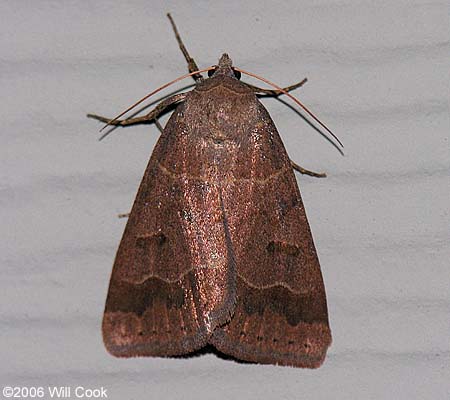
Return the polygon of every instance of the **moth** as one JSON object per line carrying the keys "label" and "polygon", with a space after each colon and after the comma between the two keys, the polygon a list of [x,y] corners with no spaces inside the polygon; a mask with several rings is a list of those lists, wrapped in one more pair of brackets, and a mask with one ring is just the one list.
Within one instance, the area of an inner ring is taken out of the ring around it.
{"label": "moth", "polygon": [[[192,91],[175,95],[163,101],[146,116],[123,120],[87,115],[110,124],[122,126],[152,121],[167,107],[177,104],[155,147],[144,174],[117,253],[111,277],[102,326],[104,344],[112,355],[120,357],[149,356],[176,356],[191,353],[209,344],[233,358],[252,362],[314,368],[322,364],[331,341],[325,289],[317,255],[303,204],[292,167],[303,170],[290,160],[271,117],[257,97],[258,92],[279,95],[281,91],[265,90],[240,82],[240,70],[234,67],[228,55],[224,54],[205,80],[184,46],[172,18],[168,15],[196,85]],[[282,90],[284,94],[300,83]]]}

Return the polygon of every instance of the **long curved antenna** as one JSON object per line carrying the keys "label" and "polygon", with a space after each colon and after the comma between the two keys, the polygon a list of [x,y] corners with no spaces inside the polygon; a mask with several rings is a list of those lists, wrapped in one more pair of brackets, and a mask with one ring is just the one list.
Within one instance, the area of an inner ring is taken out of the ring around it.
{"label": "long curved antenna", "polygon": [[165,88],[181,80],[193,75],[208,71],[212,69],[215,69],[212,66],[201,70],[194,71],[177,78],[163,85],[145,96],[129,107],[107,123],[107,124],[100,129],[100,133],[101,132],[107,127],[116,121],[122,116],[147,99],[151,96],[155,94]]}
{"label": "long curved antenna", "polygon": [[281,92],[286,95],[298,104],[303,109],[318,123],[328,132],[329,132],[336,141],[340,144],[342,148],[344,147],[342,143],[336,135],[323,123],[304,105],[296,98],[285,90],[279,86],[264,78],[255,74],[241,69],[233,66],[233,69],[240,72],[253,77],[262,81],[272,86]]}

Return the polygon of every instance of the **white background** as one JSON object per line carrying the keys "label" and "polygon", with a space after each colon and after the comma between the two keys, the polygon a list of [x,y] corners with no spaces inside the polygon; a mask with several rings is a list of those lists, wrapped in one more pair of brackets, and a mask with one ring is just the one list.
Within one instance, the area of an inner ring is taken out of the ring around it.
{"label": "white background", "polygon": [[[0,5],[0,71],[1,105],[0,216],[1,309],[0,320],[0,384],[31,386],[63,385],[108,388],[109,399],[296,399],[450,399],[450,260],[448,71],[449,43],[448,4],[444,1],[232,1],[124,1],[2,1]],[[333,343],[323,367],[313,370],[245,364],[220,358],[213,352],[185,359],[116,359],[106,353],[102,343],[100,325],[111,268],[126,220],[115,217],[129,210],[158,134],[155,125],[115,130],[106,140],[98,142],[100,124],[84,117],[88,111],[113,116],[150,91],[187,71],[166,16],[171,10],[187,46],[201,68],[217,63],[220,53],[228,51],[235,64],[285,86],[308,76],[308,84],[294,93],[337,133],[345,145],[345,157],[291,109],[275,99],[264,99],[292,159],[307,168],[329,173],[326,180],[297,175],[319,255],[327,292]]]}

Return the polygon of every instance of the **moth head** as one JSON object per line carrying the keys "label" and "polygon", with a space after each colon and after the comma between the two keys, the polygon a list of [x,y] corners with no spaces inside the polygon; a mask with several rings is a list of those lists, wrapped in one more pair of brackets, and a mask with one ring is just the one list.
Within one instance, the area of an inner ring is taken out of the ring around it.
{"label": "moth head", "polygon": [[208,76],[211,77],[221,75],[229,76],[235,78],[239,80],[241,76],[240,72],[235,70],[232,65],[232,61],[228,54],[224,53],[219,60],[219,61],[218,65],[215,65],[214,68],[208,71]]}

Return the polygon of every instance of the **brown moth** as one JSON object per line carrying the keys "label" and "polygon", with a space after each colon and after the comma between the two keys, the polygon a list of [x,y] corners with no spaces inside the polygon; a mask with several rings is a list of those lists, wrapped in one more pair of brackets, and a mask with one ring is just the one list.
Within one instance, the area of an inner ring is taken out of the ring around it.
{"label": "brown moth", "polygon": [[[291,162],[271,117],[255,95],[262,90],[240,82],[228,54],[223,54],[209,79],[195,73],[196,87],[192,91],[176,95],[163,102],[147,116],[120,121],[92,115],[91,117],[122,126],[153,120],[167,105],[179,103],[159,138],[144,174],[115,259],[103,320],[103,339],[108,352],[119,357],[184,355],[210,344],[222,352],[238,359],[254,362],[314,368],[322,364],[331,341],[325,290],[318,259]],[[199,69],[187,52],[171,19],[178,41],[188,62],[191,73]]]}

